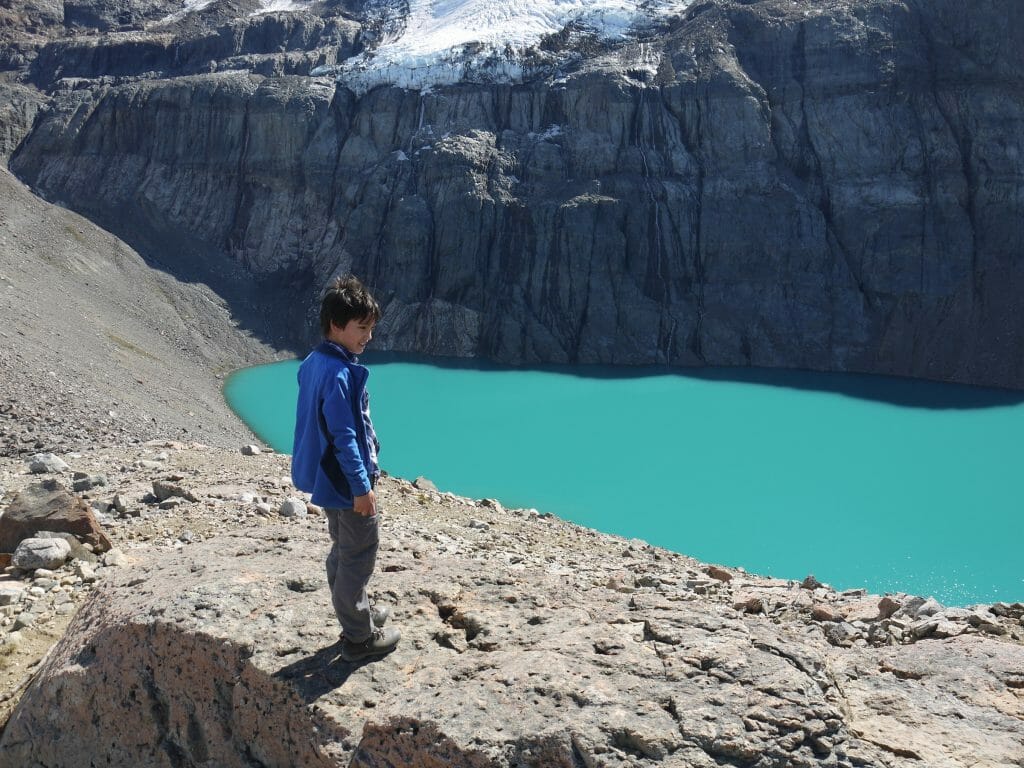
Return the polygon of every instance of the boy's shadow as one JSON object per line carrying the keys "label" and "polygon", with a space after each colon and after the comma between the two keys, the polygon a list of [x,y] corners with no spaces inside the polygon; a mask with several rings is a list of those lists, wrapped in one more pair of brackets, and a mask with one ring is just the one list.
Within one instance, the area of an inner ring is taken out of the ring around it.
{"label": "boy's shadow", "polygon": [[311,655],[299,659],[275,672],[272,677],[292,685],[303,700],[307,703],[311,703],[323,695],[344,685],[353,672],[368,661],[350,663],[343,660],[340,655],[342,641],[338,642],[321,649]]}

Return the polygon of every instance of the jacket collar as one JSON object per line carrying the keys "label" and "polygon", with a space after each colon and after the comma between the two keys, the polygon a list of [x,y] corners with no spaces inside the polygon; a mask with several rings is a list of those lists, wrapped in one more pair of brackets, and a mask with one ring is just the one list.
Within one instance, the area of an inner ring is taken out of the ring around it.
{"label": "jacket collar", "polygon": [[359,362],[358,357],[340,345],[325,339],[318,347],[321,351],[341,358],[347,362],[358,364]]}

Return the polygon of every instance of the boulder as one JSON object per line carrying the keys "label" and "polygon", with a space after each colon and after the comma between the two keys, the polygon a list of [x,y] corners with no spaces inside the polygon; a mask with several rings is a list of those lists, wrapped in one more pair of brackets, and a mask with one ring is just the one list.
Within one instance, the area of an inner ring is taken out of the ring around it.
{"label": "boulder", "polygon": [[89,505],[69,492],[55,479],[47,479],[40,483],[34,484],[15,495],[5,512],[0,518],[0,552],[13,552],[21,540],[35,536],[44,531],[71,533],[81,541],[92,545],[95,551],[106,551],[111,545]]}
{"label": "boulder", "polygon": [[26,586],[20,582],[0,582],[0,607],[14,604],[20,600]]}
{"label": "boulder", "polygon": [[192,492],[180,485],[178,481],[173,479],[166,479],[164,480],[156,480],[152,482],[153,494],[160,502],[173,498],[179,498],[194,502],[199,500]]}
{"label": "boulder", "polygon": [[69,533],[60,531],[41,531],[34,537],[41,539],[61,539],[67,542],[71,550],[71,557],[77,560],[88,563],[95,563],[98,559],[95,553],[81,542],[73,535]]}
{"label": "boulder", "polygon": [[71,546],[61,538],[26,538],[19,543],[13,555],[12,562],[14,566],[23,570],[30,571],[41,568],[52,569],[61,567],[71,555]]}
{"label": "boulder", "polygon": [[306,503],[302,500],[294,497],[289,497],[282,502],[279,508],[279,514],[284,517],[294,517],[303,518],[308,515],[308,511]]}
{"label": "boulder", "polygon": [[32,474],[56,474],[68,471],[69,467],[67,463],[52,453],[46,453],[33,456],[29,462],[29,469]]}
{"label": "boulder", "polygon": [[710,565],[705,569],[705,573],[712,578],[718,581],[725,582],[730,582],[733,578],[732,573],[725,569],[714,565]]}
{"label": "boulder", "polygon": [[832,606],[824,604],[815,604],[812,609],[811,614],[813,619],[820,622],[841,622],[845,619],[842,613]]}

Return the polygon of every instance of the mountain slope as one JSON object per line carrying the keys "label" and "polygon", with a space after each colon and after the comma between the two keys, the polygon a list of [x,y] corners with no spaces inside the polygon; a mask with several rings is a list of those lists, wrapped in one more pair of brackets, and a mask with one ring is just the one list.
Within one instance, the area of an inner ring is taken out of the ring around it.
{"label": "mountain slope", "polygon": [[185,284],[150,267],[124,243],[77,215],[37,199],[6,171],[0,173],[0,366],[4,373],[0,391],[0,455],[16,455],[170,436],[232,447],[253,439],[223,402],[218,379],[231,368],[272,358],[272,350],[239,331],[224,303],[206,286]]}

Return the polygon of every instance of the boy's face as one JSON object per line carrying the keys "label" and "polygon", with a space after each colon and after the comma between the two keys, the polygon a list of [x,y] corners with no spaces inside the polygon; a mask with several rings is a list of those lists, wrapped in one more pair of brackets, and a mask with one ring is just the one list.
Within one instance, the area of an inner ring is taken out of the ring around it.
{"label": "boy's face", "polygon": [[369,319],[351,319],[343,327],[331,322],[331,332],[327,339],[341,346],[353,354],[361,354],[371,339],[375,323]]}

